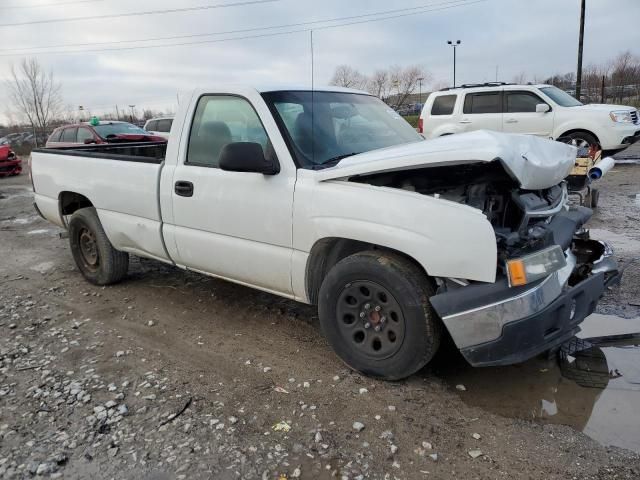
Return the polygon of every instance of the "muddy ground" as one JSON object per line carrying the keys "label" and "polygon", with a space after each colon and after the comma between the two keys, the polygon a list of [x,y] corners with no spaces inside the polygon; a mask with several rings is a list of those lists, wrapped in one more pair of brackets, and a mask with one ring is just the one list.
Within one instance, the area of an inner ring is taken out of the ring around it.
{"label": "muddy ground", "polygon": [[[74,266],[66,240],[59,237],[60,231],[34,215],[28,177],[0,178],[0,478],[44,477],[78,479],[384,478],[413,479],[431,478],[640,479],[640,459],[632,439],[640,433],[612,431],[608,420],[590,429],[610,433],[598,436],[585,427],[602,394],[561,376],[556,360],[538,359],[510,369],[475,370],[466,367],[450,346],[431,365],[404,382],[383,383],[346,370],[320,335],[315,309],[240,286],[174,269],[152,261],[133,259],[128,279],[115,287],[99,288],[85,282]],[[601,207],[590,225],[620,247],[617,254],[624,261],[640,254],[640,165],[620,165],[602,181]],[[639,326],[640,298],[640,265],[630,266],[620,288],[607,293],[598,310]],[[551,391],[567,391],[560,404],[565,414],[559,417],[543,398]],[[638,392],[628,388],[626,401],[640,406]]]}

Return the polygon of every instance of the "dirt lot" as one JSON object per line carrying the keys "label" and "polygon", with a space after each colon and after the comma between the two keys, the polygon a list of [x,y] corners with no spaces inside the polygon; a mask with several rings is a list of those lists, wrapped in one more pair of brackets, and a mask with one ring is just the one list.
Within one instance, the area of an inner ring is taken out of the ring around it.
{"label": "dirt lot", "polygon": [[[445,349],[436,362],[405,382],[384,383],[347,371],[320,336],[315,309],[232,284],[183,272],[152,261],[133,259],[128,280],[110,288],[97,288],[85,282],[75,268],[65,239],[59,237],[60,231],[35,216],[28,179],[25,175],[0,181],[0,478],[50,477],[54,478],[173,479],[383,478],[413,479],[431,478],[640,479],[640,456],[632,451],[601,444],[570,426],[553,424],[553,409],[547,408],[547,417],[536,414],[540,403],[526,379],[557,372],[555,360],[538,359],[515,369],[472,370],[461,364],[455,352]],[[618,246],[618,256],[624,260],[640,255],[640,164],[617,166],[602,182],[602,206],[590,225]],[[628,319],[640,317],[640,264],[630,267],[621,287],[607,294],[599,311]],[[588,430],[571,411],[574,400],[588,420],[600,395],[559,376],[544,387],[543,398],[558,385],[573,385],[568,401],[569,414],[554,420]],[[589,433],[604,444],[630,445],[614,430],[609,437]],[[637,390],[631,404],[640,405]],[[607,429],[606,421],[593,430]]]}

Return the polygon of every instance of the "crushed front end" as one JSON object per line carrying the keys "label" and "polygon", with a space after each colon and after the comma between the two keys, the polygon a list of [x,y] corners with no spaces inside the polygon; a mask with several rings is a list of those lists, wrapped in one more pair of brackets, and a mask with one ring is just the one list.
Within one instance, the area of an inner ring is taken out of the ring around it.
{"label": "crushed front end", "polygon": [[424,193],[459,202],[481,209],[494,228],[498,253],[496,281],[492,284],[449,278],[438,279],[439,289],[430,301],[463,355],[474,366],[506,365],[520,362],[560,345],[578,332],[580,323],[593,312],[606,287],[620,280],[620,274],[611,249],[606,243],[591,238],[584,226],[593,213],[589,208],[569,206],[566,186],[564,182],[545,189],[526,190],[519,187],[498,162],[457,166],[456,187],[445,180],[449,175],[431,170]]}
{"label": "crushed front end", "polygon": [[20,158],[12,151],[8,145],[0,145],[0,177],[17,175],[22,172],[22,163]]}

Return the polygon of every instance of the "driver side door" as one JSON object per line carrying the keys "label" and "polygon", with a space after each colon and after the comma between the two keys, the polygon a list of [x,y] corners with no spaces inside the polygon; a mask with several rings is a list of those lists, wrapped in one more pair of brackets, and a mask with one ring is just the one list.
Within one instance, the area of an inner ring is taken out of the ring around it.
{"label": "driver side door", "polygon": [[197,101],[184,158],[179,159],[173,174],[172,206],[173,210],[173,236],[177,253],[176,262],[188,268],[287,296],[291,296],[292,217],[295,167],[287,165],[276,175],[265,175],[260,173],[223,171],[219,167],[220,152],[225,145],[234,142],[255,142],[261,145],[266,156],[277,156],[269,137],[278,134],[274,131],[267,132],[254,107],[246,98],[233,95],[202,95]]}

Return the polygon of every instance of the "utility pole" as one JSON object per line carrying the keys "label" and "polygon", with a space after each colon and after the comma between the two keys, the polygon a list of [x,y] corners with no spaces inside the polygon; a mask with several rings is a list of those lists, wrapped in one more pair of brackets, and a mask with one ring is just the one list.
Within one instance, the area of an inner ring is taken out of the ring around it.
{"label": "utility pole", "polygon": [[453,48],[454,53],[453,56],[453,85],[454,89],[456,86],[456,48],[461,44],[461,40],[456,40],[455,43],[452,41],[447,41],[447,44],[451,45]]}
{"label": "utility pole", "polygon": [[577,71],[576,78],[576,96],[577,100],[580,100],[581,94],[582,72],[583,51],[584,29],[585,20],[586,0],[581,0],[581,4],[580,27],[579,34],[578,57]]}
{"label": "utility pole", "polygon": [[118,106],[116,103],[115,107],[116,111],[116,118],[117,116],[116,120],[119,120],[120,119],[119,108],[118,110]]}
{"label": "utility pole", "polygon": [[419,83],[419,102],[422,106],[422,82],[424,81],[424,77],[421,77],[417,79]]}

